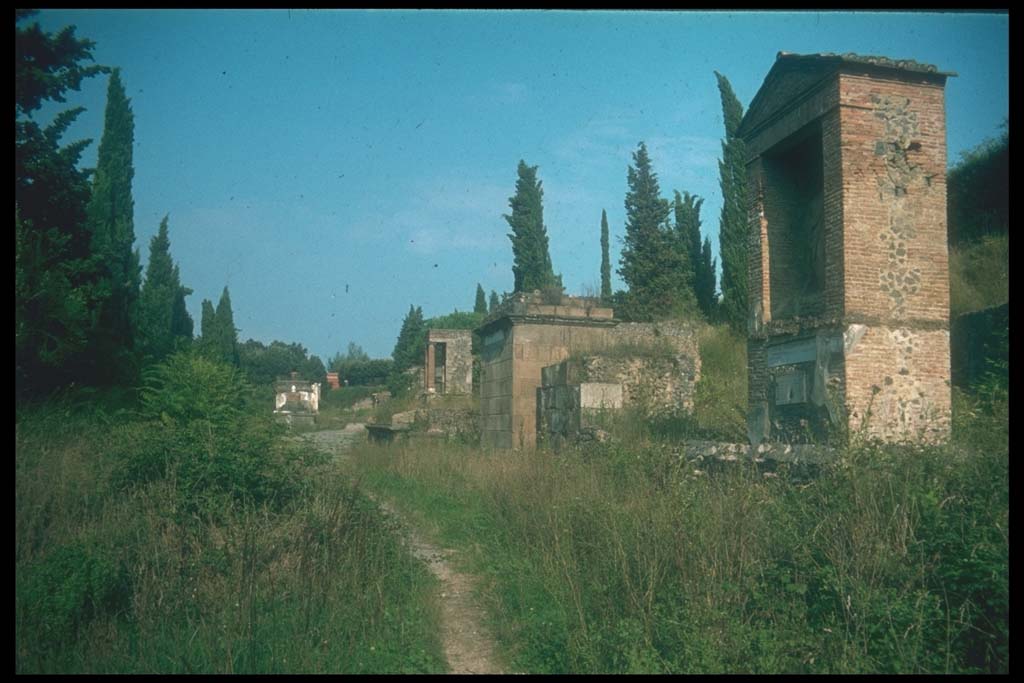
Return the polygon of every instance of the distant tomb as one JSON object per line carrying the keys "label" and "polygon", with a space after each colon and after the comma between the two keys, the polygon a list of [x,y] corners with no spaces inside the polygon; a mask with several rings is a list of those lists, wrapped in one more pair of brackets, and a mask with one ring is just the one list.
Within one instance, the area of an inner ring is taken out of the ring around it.
{"label": "distant tomb", "polygon": [[274,415],[280,420],[290,424],[302,424],[311,425],[315,423],[318,410],[320,391],[320,384],[298,378],[298,372],[291,372],[290,378],[275,380],[274,387],[276,396]]}
{"label": "distant tomb", "polygon": [[[563,424],[575,430],[580,422],[575,414],[562,419],[562,407],[572,411],[572,406],[616,408],[623,404],[615,395],[629,397],[634,384],[627,376],[641,366],[630,362],[604,363],[607,375],[603,381],[621,384],[621,389],[582,387],[575,381],[548,382],[549,390],[544,390],[544,377],[563,377],[566,372],[551,368],[573,355],[614,349],[635,348],[641,355],[652,346],[663,347],[687,358],[672,371],[681,382],[691,387],[699,378],[700,362],[694,329],[677,323],[623,323],[615,319],[612,308],[600,306],[598,300],[563,295],[554,304],[536,292],[515,294],[476,331],[481,340],[480,406],[481,442],[485,448],[516,449],[537,447],[538,429],[543,432],[553,421],[559,434],[564,433]],[[587,367],[593,369],[602,365],[591,362]],[[677,408],[688,409],[683,400]]]}
{"label": "distant tomb", "polygon": [[428,333],[424,359],[423,384],[426,395],[472,395],[472,334],[471,330],[431,329]]}
{"label": "distant tomb", "polygon": [[850,55],[780,53],[737,131],[747,151],[749,238],[748,430],[751,443],[826,441],[835,433],[859,432],[888,441],[943,441],[950,433],[949,278],[947,244],[944,85],[949,74],[916,62]]}

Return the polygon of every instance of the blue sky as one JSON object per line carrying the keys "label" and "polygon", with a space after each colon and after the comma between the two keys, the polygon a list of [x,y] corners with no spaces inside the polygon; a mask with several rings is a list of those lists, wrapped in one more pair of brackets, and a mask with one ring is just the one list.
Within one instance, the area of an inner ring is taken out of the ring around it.
{"label": "blue sky", "polygon": [[[185,284],[195,290],[188,303],[198,330],[201,299],[216,300],[228,284],[240,339],[298,341],[325,360],[353,340],[374,357],[389,356],[409,304],[420,305],[428,317],[472,308],[477,283],[498,293],[512,289],[512,255],[505,220],[520,158],[539,167],[553,265],[573,295],[599,288],[601,209],[608,211],[614,272],[624,229],[627,168],[639,140],[646,141],[665,198],[677,189],[701,195],[703,227],[716,252],[720,198],[717,164],[723,127],[714,69],[727,76],[746,108],[779,52],[853,52],[917,60],[959,73],[946,84],[948,159],[997,134],[1008,115],[1008,16],[1004,14],[751,12],[191,10],[44,11],[35,18],[49,31],[74,23],[78,36],[96,41],[96,62],[119,67],[135,114],[134,180],[135,230],[144,263],[161,218],[169,213],[171,248]],[[91,79],[67,104],[88,107],[64,140],[93,137],[82,164],[94,165],[105,103],[106,78]]]}

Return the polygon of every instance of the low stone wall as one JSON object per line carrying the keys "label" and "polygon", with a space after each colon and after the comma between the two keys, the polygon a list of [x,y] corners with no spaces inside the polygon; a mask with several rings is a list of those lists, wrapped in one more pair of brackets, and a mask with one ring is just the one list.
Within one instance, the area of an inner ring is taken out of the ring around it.
{"label": "low stone wall", "polygon": [[[538,433],[553,446],[558,448],[567,440],[574,440],[582,432],[588,432],[598,427],[594,420],[605,410],[621,409],[623,402],[623,388],[621,384],[584,382],[577,384],[554,384],[538,388]],[[556,368],[565,364],[559,364]]]}

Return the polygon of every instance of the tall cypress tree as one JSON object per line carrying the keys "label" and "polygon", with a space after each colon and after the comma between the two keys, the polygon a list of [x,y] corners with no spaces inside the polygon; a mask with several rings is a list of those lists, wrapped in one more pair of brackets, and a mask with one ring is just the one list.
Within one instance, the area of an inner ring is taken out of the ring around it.
{"label": "tall cypress tree", "polygon": [[701,265],[695,285],[695,292],[701,309],[709,320],[716,320],[718,313],[718,303],[716,295],[716,270],[717,264],[711,254],[711,245],[709,239],[705,238],[702,249],[700,261]]}
{"label": "tall cypress tree", "polygon": [[696,303],[692,288],[692,274],[686,254],[669,222],[671,208],[669,202],[660,196],[660,188],[644,143],[640,142],[633,156],[633,165],[628,168],[627,177],[629,189],[625,201],[627,219],[619,272],[629,288],[626,298],[626,316],[636,320],[650,320],[674,316],[688,316],[696,312]]}
{"label": "tall cypress tree", "polygon": [[600,275],[601,275],[601,297],[602,301],[607,302],[612,298],[611,280],[611,272],[609,250],[609,234],[606,211],[602,208],[601,227],[601,249],[602,255]]}
{"label": "tall cypress tree", "polygon": [[491,290],[489,302],[489,313],[494,313],[497,308],[500,304],[499,298],[495,290]]}
{"label": "tall cypress tree", "polygon": [[193,337],[194,323],[187,309],[184,298],[192,294],[193,290],[180,284],[180,272],[177,263],[174,267],[173,281],[177,284],[177,291],[172,312],[171,331],[175,348],[186,347],[191,343]]}
{"label": "tall cypress tree", "polygon": [[513,266],[514,291],[519,292],[545,288],[559,282],[553,272],[546,229],[543,222],[543,195],[542,184],[537,178],[537,166],[528,166],[520,159],[517,171],[516,194],[508,200],[513,213],[503,216],[513,231],[508,235],[512,243],[514,260]]}
{"label": "tall cypress tree", "polygon": [[95,334],[98,363],[126,380],[132,370],[141,272],[138,251],[133,250],[134,239],[132,185],[133,174],[132,157],[134,127],[132,110],[118,71],[114,68],[109,81],[103,133],[99,147],[97,165],[91,198],[87,210],[98,280],[97,291],[99,310]]}
{"label": "tall cypress tree", "polygon": [[476,292],[476,296],[474,308],[474,313],[487,314],[488,311],[487,306],[487,301],[485,292],[480,284],[478,283]]}
{"label": "tall cypress tree", "polygon": [[702,247],[700,210],[704,200],[687,192],[682,193],[675,192],[675,206],[677,237],[687,245],[689,257],[693,272],[692,285],[699,309],[706,318],[711,319],[714,313],[715,301],[714,293],[716,276],[714,271],[715,265],[711,258],[709,241],[705,239]]}
{"label": "tall cypress tree", "polygon": [[422,343],[425,338],[426,327],[421,308],[410,305],[410,309],[403,321],[392,355],[395,364],[394,368],[396,372],[401,372],[420,363],[423,349]]}
{"label": "tall cypress tree", "polygon": [[237,332],[233,322],[233,315],[228,288],[226,285],[215,310],[214,321],[214,330],[217,358],[234,366],[239,367],[239,358]]}
{"label": "tall cypress tree", "polygon": [[170,354],[174,347],[173,330],[172,332],[175,305],[181,289],[177,271],[170,254],[170,243],[168,233],[168,219],[166,215],[161,222],[158,232],[151,240],[149,260],[147,266],[145,280],[141,289],[139,301],[138,334],[139,348],[143,355],[151,360],[158,361]]}
{"label": "tall cypress tree", "polygon": [[745,331],[748,312],[747,253],[747,219],[745,149],[744,142],[735,135],[743,116],[743,109],[735,95],[727,78],[715,71],[722,104],[725,129],[725,137],[722,143],[722,158],[719,162],[721,188],[723,199],[720,223],[720,255],[722,267],[721,291],[722,295],[721,307],[724,319],[738,331]]}

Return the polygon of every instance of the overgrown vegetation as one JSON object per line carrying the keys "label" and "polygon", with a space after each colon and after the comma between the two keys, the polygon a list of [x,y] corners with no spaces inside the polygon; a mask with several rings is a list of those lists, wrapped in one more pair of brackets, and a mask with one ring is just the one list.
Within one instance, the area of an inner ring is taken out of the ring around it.
{"label": "overgrown vegetation", "polygon": [[38,404],[19,406],[16,424],[16,669],[17,673],[443,672],[432,577],[409,554],[395,528],[332,463],[280,438],[280,427],[250,412],[243,398],[251,391],[233,368],[188,354],[178,354],[151,372],[139,404],[129,394],[118,403],[110,395],[79,391]]}
{"label": "overgrown vegetation", "polygon": [[742,463],[712,469],[685,461],[680,444],[651,438],[594,445],[576,452],[494,453],[425,444],[366,449],[356,455],[356,466],[364,480],[434,527],[447,543],[474,550],[471,569],[484,575],[495,630],[517,669],[532,672],[624,673],[629,672],[880,673],[1008,672],[1008,463],[1005,427],[969,448],[961,441],[977,437],[977,416],[959,414],[957,446],[945,448],[854,446],[812,478],[792,478],[784,465],[767,474]]}
{"label": "overgrown vegetation", "polygon": [[950,248],[950,315],[954,318],[962,314],[979,310],[1007,302],[1009,298],[1009,235],[987,235],[972,243]]}

